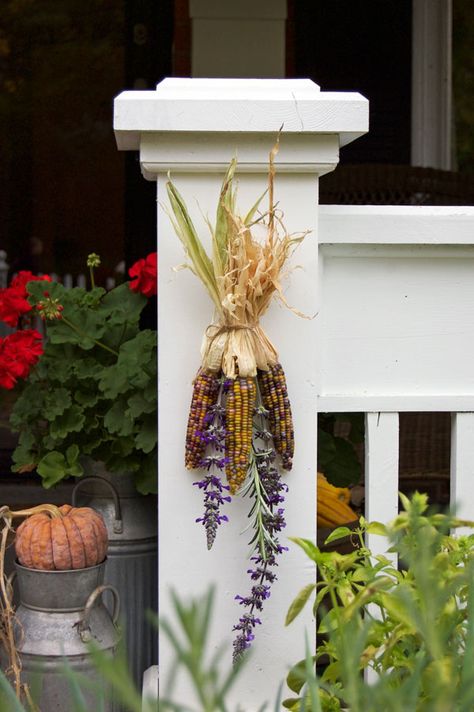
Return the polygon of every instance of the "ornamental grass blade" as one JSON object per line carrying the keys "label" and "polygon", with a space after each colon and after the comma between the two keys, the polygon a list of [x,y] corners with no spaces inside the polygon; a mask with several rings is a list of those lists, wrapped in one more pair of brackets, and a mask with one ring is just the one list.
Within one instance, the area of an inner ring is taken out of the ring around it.
{"label": "ornamental grass blade", "polygon": [[223,181],[219,198],[216,216],[216,224],[213,237],[213,252],[214,266],[218,275],[221,276],[225,273],[228,257],[227,248],[228,243],[227,230],[227,217],[228,213],[233,207],[232,183],[237,165],[237,159],[234,157],[228,167]]}
{"label": "ornamental grass blade", "polygon": [[[268,192],[268,187],[265,190],[250,209],[244,218],[243,221],[246,226],[249,227],[253,224],[253,218],[261,202]],[[259,220],[255,221],[258,222]]]}
{"label": "ornamental grass blade", "polygon": [[[9,710],[9,712],[26,712],[25,707],[21,704],[7,679],[4,675],[2,671],[0,671],[0,705],[0,709]],[[8,707],[3,707],[3,703],[7,703]]]}
{"label": "ornamental grass blade", "polygon": [[183,244],[185,251],[191,262],[192,267],[196,274],[201,280],[208,291],[212,299],[219,309],[220,304],[213,264],[206,252],[200,240],[181,196],[170,179],[167,183],[167,189],[168,195],[175,219],[171,221],[177,235]]}

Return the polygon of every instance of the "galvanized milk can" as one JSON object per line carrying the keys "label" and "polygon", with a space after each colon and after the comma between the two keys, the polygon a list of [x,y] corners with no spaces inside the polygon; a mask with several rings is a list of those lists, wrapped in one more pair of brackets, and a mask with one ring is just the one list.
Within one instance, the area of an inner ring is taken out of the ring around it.
{"label": "galvanized milk can", "polygon": [[[105,562],[96,566],[83,569],[60,571],[46,571],[26,568],[15,562],[15,568],[20,600],[16,613],[18,623],[17,634],[17,647],[21,660],[23,681],[34,688],[39,683],[40,692],[37,702],[42,712],[70,712],[73,708],[70,683],[64,673],[65,663],[74,672],[87,675],[88,680],[97,681],[103,690],[104,685],[89,653],[88,643],[92,641],[104,652],[112,656],[120,636],[115,625],[119,614],[119,595],[111,585],[103,585]],[[91,711],[99,708],[99,699],[94,691],[78,684]],[[114,607],[112,616],[101,600],[105,590],[112,592]],[[106,712],[114,712],[119,708],[109,699],[103,708]]]}
{"label": "galvanized milk can", "polygon": [[147,621],[146,610],[157,611],[158,582],[157,577],[157,509],[155,496],[144,496],[137,493],[131,473],[108,473],[101,464],[88,462],[85,470],[95,476],[82,478],[74,488],[72,496],[73,506],[86,506],[94,508],[103,516],[108,531],[109,539],[105,577],[105,581],[113,585],[119,592],[129,668],[137,687],[141,690],[143,673],[150,666],[157,663],[157,630]]}

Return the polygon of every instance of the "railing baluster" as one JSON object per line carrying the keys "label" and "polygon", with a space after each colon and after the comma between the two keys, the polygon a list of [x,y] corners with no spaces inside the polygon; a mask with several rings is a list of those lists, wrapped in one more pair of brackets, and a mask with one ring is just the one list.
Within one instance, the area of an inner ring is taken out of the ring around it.
{"label": "railing baluster", "polygon": [[[451,436],[451,459],[450,468],[451,472],[450,483],[450,502],[458,517],[469,520],[474,521],[474,501],[472,495],[474,480],[474,413],[468,412],[452,413]],[[469,534],[473,531],[468,528],[455,530],[457,534]]]}
{"label": "railing baluster", "polygon": [[[398,413],[366,413],[365,450],[365,476],[366,506],[365,515],[368,520],[374,520],[386,523],[394,518],[398,512],[398,498],[399,424]],[[368,535],[367,544],[375,554],[385,554],[387,549],[387,542],[382,536]]]}

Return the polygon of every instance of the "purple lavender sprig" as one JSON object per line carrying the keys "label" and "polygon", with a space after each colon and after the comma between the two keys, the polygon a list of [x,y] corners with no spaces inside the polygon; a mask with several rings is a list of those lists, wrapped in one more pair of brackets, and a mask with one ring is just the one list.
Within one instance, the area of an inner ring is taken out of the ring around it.
{"label": "purple lavender sprig", "polygon": [[253,524],[254,534],[250,544],[255,555],[250,558],[254,566],[247,571],[253,584],[249,596],[235,596],[240,604],[249,610],[243,614],[233,629],[237,634],[233,644],[233,664],[238,664],[254,639],[254,628],[261,624],[261,620],[254,615],[254,611],[262,611],[265,599],[269,599],[271,584],[278,578],[272,568],[278,566],[277,557],[287,548],[280,545],[277,535],[285,525],[283,508],[279,506],[285,500],[282,493],[288,490],[287,485],[282,482],[277,468],[273,464],[276,455],[273,449],[253,449],[249,468],[251,476],[243,494],[250,494],[254,500],[249,516],[254,518]]}
{"label": "purple lavender sprig", "polygon": [[209,409],[204,421],[206,428],[198,435],[202,441],[213,449],[212,453],[203,457],[199,467],[208,471],[202,480],[192,483],[204,492],[204,511],[203,516],[196,519],[197,523],[202,523],[206,530],[207,548],[211,549],[216,537],[218,526],[223,522],[228,521],[228,516],[220,514],[220,507],[226,502],[231,502],[231,497],[224,493],[229,490],[229,486],[223,484],[220,475],[224,470],[228,459],[223,455],[225,447],[225,409],[218,398],[217,403]]}

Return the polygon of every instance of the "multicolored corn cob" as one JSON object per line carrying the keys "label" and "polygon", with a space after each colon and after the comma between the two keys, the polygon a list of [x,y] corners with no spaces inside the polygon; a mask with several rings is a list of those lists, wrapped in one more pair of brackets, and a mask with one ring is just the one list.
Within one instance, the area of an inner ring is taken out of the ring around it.
{"label": "multicolored corn cob", "polygon": [[290,402],[288,396],[286,378],[281,364],[277,363],[266,371],[258,371],[258,379],[263,405],[267,409],[270,429],[273,436],[275,448],[282,460],[282,467],[287,470],[292,469],[292,460],[294,452],[294,432]]}
{"label": "multicolored corn cob", "polygon": [[203,436],[203,432],[206,426],[206,416],[211,406],[215,405],[218,397],[220,384],[220,375],[216,373],[210,373],[200,370],[197,375],[193,383],[193,392],[188,419],[186,436],[185,455],[185,465],[187,469],[195,469],[200,466],[206,446],[206,442]]}
{"label": "multicolored corn cob", "polygon": [[225,452],[227,460],[226,469],[226,474],[229,484],[231,493],[235,494],[243,483],[247,474],[252,443],[253,421],[253,413],[256,401],[256,385],[254,377],[237,377],[233,379],[228,379],[225,384],[226,394],[226,433]]}

